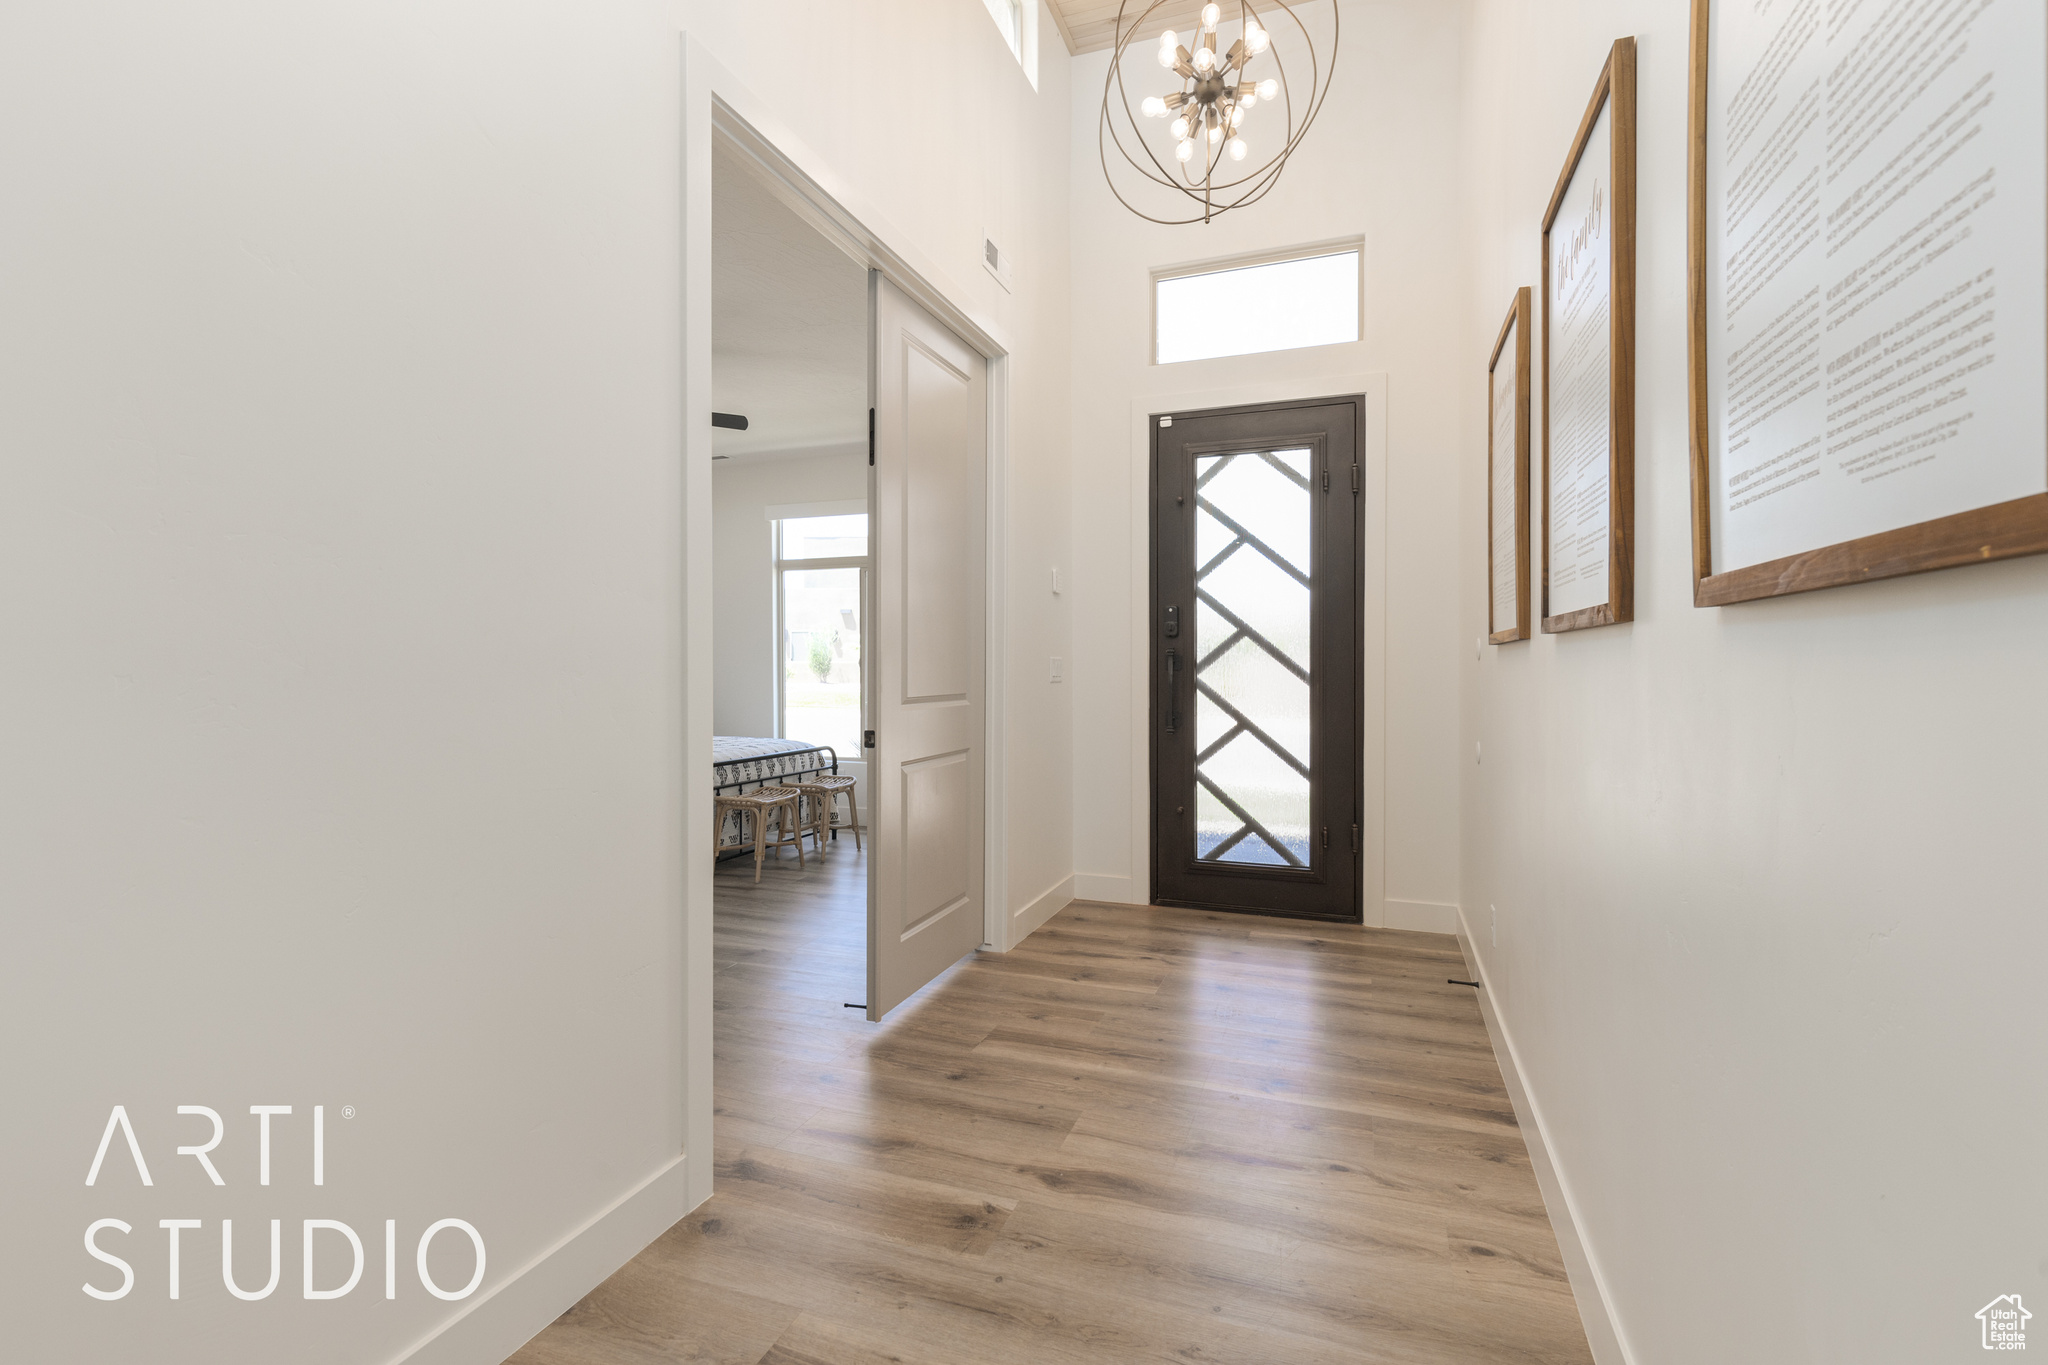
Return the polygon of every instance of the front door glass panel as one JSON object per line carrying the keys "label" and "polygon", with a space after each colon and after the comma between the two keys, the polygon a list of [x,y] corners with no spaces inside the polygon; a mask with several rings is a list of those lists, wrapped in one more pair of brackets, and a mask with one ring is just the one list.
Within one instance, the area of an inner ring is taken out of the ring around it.
{"label": "front door glass panel", "polygon": [[1195,701],[1196,856],[1203,861],[1307,868],[1313,861],[1310,820],[1311,718],[1312,457],[1307,448],[1200,456],[1194,461]]}

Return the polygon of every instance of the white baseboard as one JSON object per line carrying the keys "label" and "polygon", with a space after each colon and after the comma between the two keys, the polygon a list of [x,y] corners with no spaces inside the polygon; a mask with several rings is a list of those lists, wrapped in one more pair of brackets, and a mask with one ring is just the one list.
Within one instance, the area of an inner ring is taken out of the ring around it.
{"label": "white baseboard", "polygon": [[1076,873],[1073,879],[1073,898],[1081,900],[1114,904],[1140,904],[1133,895],[1131,877],[1118,875]]}
{"label": "white baseboard", "polygon": [[391,1365],[498,1365],[689,1212],[684,1176],[686,1157],[678,1157],[477,1298],[464,1302],[456,1314],[392,1359]]}
{"label": "white baseboard", "polygon": [[1074,899],[1075,877],[1068,876],[1028,903],[1011,912],[1007,946],[1014,947]]}
{"label": "white baseboard", "polygon": [[1613,1303],[1586,1240],[1563,1177],[1556,1164],[1538,1103],[1526,1086],[1514,1046],[1496,1006],[1487,977],[1482,976],[1470,929],[1459,909],[1456,928],[1459,944],[1470,978],[1481,983],[1476,995],[1483,1019],[1526,1144],[1596,1365],[1636,1365],[1636,1358],[1627,1347]]}
{"label": "white baseboard", "polygon": [[1390,899],[1383,901],[1383,924],[1379,927],[1449,934],[1459,933],[1460,908],[1457,904]]}

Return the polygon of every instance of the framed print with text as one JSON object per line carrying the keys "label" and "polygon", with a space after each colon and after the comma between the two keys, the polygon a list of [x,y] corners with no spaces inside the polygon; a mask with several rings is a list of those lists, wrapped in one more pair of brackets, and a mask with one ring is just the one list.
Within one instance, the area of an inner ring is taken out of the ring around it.
{"label": "framed print with text", "polygon": [[1636,49],[1633,37],[1612,44],[1543,219],[1543,631],[1554,634],[1633,620],[1634,486]]}
{"label": "framed print with text", "polygon": [[2048,93],[2048,8],[2039,0],[1898,0],[1879,6],[1769,5],[1753,0],[1693,0],[1689,103],[1688,354],[1695,605],[1710,607],[2048,550]]}
{"label": "framed print with text", "polygon": [[1531,352],[1530,341],[1531,291],[1525,286],[1518,290],[1489,359],[1488,454],[1489,640],[1496,645],[1530,638],[1529,521],[1530,407]]}

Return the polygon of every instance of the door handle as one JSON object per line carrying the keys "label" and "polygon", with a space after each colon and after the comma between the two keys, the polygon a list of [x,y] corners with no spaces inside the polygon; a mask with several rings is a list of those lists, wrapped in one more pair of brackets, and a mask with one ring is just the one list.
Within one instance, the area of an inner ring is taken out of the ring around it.
{"label": "door handle", "polygon": [[1176,733],[1179,726],[1177,676],[1180,664],[1177,650],[1168,649],[1165,656],[1167,702],[1167,734]]}

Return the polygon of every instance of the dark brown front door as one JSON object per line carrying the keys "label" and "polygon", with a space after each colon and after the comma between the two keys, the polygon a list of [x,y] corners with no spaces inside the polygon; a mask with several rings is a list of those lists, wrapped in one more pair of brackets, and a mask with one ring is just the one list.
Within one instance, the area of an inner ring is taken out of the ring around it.
{"label": "dark brown front door", "polygon": [[1359,528],[1362,523],[1362,397],[1349,397],[1153,417],[1152,709],[1153,899],[1160,903],[1334,920],[1359,921],[1362,800]]}

